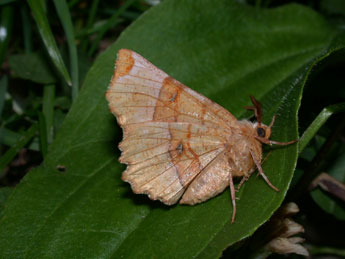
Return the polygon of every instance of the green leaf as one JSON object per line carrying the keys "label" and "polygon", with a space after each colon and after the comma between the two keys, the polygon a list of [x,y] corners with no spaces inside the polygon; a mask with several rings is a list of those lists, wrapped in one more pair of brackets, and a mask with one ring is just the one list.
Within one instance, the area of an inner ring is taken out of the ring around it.
{"label": "green leaf", "polygon": [[212,3],[206,0],[198,1],[179,1],[167,0],[149,10],[128,28],[114,44],[98,58],[85,79],[83,89],[60,129],[43,165],[29,173],[17,187],[6,207],[4,216],[0,222],[0,252],[4,258],[9,256],[21,258],[36,257],[62,257],[167,258],[212,258],[219,257],[226,247],[249,236],[273,214],[283,201],[291,180],[298,155],[297,144],[276,149],[264,164],[264,169],[271,182],[281,189],[280,193],[273,192],[261,178],[251,177],[239,194],[237,220],[231,225],[231,202],[228,190],[217,197],[196,206],[168,206],[149,200],[146,196],[133,194],[128,184],[121,181],[120,176],[125,167],[117,162],[119,151],[117,147],[122,135],[114,117],[110,114],[104,95],[112,75],[117,51],[121,48],[133,49],[173,77],[222,105],[240,119],[249,115],[242,107],[250,104],[249,95],[252,94],[263,103],[264,122],[269,123],[274,113],[278,115],[272,136],[273,140],[284,141],[297,139],[297,114],[306,78],[313,65],[336,49],[343,47],[344,37],[320,16],[309,9],[298,5],[290,5],[270,10],[249,7],[225,0]]}
{"label": "green leaf", "polygon": [[311,124],[305,131],[300,139],[298,144],[299,146],[299,153],[301,153],[307,145],[312,138],[313,138],[316,133],[332,115],[340,112],[344,112],[345,110],[345,103],[341,103],[332,105],[329,106],[324,108]]}
{"label": "green leaf", "polygon": [[[25,138],[25,131],[24,134],[23,134],[12,131],[6,128],[2,127],[1,129],[0,127],[0,144],[3,144],[11,147],[16,145],[16,144],[21,138]],[[39,150],[38,141],[34,141],[37,140],[34,138],[29,144],[28,149],[32,150],[37,151]]]}
{"label": "green leaf", "polygon": [[20,4],[21,18],[22,22],[23,38],[25,53],[31,53],[33,50],[33,44],[32,29],[33,23],[31,22],[30,11],[27,5],[26,4],[22,4],[21,6]]}
{"label": "green leaf", "polygon": [[38,120],[39,130],[40,150],[43,157],[44,158],[46,157],[48,149],[48,129],[45,116],[44,115],[42,112],[38,112],[38,113],[39,122]]}
{"label": "green leaf", "polygon": [[137,0],[127,0],[127,1],[123,3],[119,9],[109,18],[105,24],[102,29],[98,34],[91,47],[88,53],[91,56],[97,49],[103,36],[106,32],[117,24],[120,20],[119,21],[119,16]]}
{"label": "green leaf", "polygon": [[73,26],[69,10],[67,4],[65,0],[54,0],[54,3],[58,14],[66,35],[69,51],[70,66],[72,79],[72,100],[75,100],[78,94],[79,90],[79,79],[78,62],[78,58],[76,45],[75,40]]}
{"label": "green leaf", "polygon": [[27,54],[22,54],[14,55],[10,56],[9,61],[10,66],[14,73],[14,76],[18,77],[22,79],[30,80],[37,83],[44,84],[48,84],[55,83],[56,79],[46,60],[42,54],[38,53],[29,53]]}
{"label": "green leaf", "polygon": [[53,125],[54,127],[54,112],[55,92],[55,85],[47,85],[44,87],[43,94],[43,100],[42,111],[45,121],[46,124],[47,142],[49,144],[52,142],[54,134]]}
{"label": "green leaf", "polygon": [[45,46],[50,57],[53,63],[57,69],[61,74],[65,80],[68,85],[71,85],[71,80],[65,65],[63,61],[59,50],[54,39],[52,32],[50,28],[47,16],[44,11],[43,5],[41,1],[27,0],[30,7],[36,22],[39,31]]}
{"label": "green leaf", "polygon": [[319,244],[315,245],[311,244],[308,244],[308,250],[312,256],[316,255],[326,254],[330,256],[331,255],[333,255],[333,257],[337,257],[335,256],[341,257],[339,258],[345,257],[345,249],[341,247],[338,248],[333,246],[320,246]]}
{"label": "green leaf", "polygon": [[31,126],[25,133],[25,134],[21,136],[13,146],[8,150],[7,150],[5,154],[1,156],[0,161],[0,174],[1,176],[2,171],[12,160],[21,149],[32,139],[35,134],[37,130],[37,123],[35,123],[31,125]]}
{"label": "green leaf", "polygon": [[[87,22],[87,24],[84,29],[84,30],[88,31],[92,26],[94,24],[96,15],[98,8],[98,7],[100,0],[92,0],[92,4],[91,5],[89,14]],[[84,39],[83,39],[81,43],[81,46],[82,52],[86,52],[89,41]]]}

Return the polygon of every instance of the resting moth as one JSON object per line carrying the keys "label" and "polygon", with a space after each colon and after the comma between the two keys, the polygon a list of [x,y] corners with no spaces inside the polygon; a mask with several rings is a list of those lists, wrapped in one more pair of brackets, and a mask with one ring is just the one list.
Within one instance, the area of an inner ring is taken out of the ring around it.
{"label": "resting moth", "polygon": [[233,207],[232,222],[234,222],[236,213],[236,203],[233,177],[242,177],[238,190],[257,168],[258,172],[272,189],[279,191],[269,180],[264,173],[261,166],[262,156],[262,144],[269,144],[288,145],[296,141],[278,142],[269,140],[275,116],[268,127],[261,122],[262,115],[260,103],[252,96],[251,100],[254,105],[246,108],[254,111],[257,121],[255,123],[245,120],[238,121],[231,113],[216,103],[187,87],[156,67],[134,51],[122,49],[118,53],[115,70],[106,95],[111,112],[116,116],[118,123],[123,128],[123,141],[118,145],[122,153],[119,161],[128,165],[122,176],[123,181],[129,182],[134,193],[147,194],[151,200],[159,200],[165,204],[170,205],[177,203],[193,205],[207,200],[224,191],[225,187],[230,186]]}

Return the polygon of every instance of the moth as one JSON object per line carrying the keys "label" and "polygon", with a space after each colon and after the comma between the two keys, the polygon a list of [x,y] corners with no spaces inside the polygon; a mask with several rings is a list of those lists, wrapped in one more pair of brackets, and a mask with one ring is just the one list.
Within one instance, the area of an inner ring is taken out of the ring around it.
{"label": "moth", "polygon": [[261,166],[262,156],[262,144],[290,145],[296,141],[280,142],[270,140],[271,130],[275,119],[267,126],[262,123],[261,105],[255,98],[251,96],[252,106],[245,108],[253,110],[258,122],[253,123],[247,120],[238,120],[229,112],[219,105],[184,85],[156,67],[136,52],[122,48],[118,53],[113,76],[106,94],[110,110],[116,117],[119,125],[123,128],[123,140],[118,146],[122,152],[119,161],[128,165],[122,176],[122,180],[129,183],[134,193],[141,194],[147,194],[151,200],[159,200],[168,206],[176,203],[193,205],[207,200],[222,192],[229,186],[233,205],[232,222],[234,222],[236,213],[236,198],[233,177],[242,177],[237,189],[246,181],[256,169],[270,187],[276,191],[280,191],[268,180]]}

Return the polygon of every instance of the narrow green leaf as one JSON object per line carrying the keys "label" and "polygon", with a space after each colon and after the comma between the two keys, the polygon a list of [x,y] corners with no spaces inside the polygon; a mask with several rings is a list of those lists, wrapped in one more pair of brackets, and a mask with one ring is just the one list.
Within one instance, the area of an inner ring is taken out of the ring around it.
{"label": "narrow green leaf", "polygon": [[91,6],[88,18],[87,20],[87,24],[86,28],[90,28],[94,22],[95,20],[96,14],[100,0],[93,0]]}
{"label": "narrow green leaf", "polygon": [[298,143],[299,147],[299,153],[301,153],[316,133],[332,115],[340,112],[344,112],[345,110],[345,103],[341,103],[333,105],[324,108],[311,124],[305,131],[300,139]]}
{"label": "narrow green leaf", "polygon": [[[87,31],[91,28],[94,23],[97,10],[99,3],[100,0],[93,0],[91,6],[88,18],[86,28],[85,26],[85,31]],[[80,48],[84,51],[82,52],[86,52],[86,51],[89,41],[84,39],[82,42],[82,47]]]}
{"label": "narrow green leaf", "polygon": [[32,53],[23,54],[11,55],[9,59],[9,64],[14,73],[13,77],[17,77],[23,79],[30,80],[37,83],[44,84],[50,84],[56,82],[56,79],[53,71],[52,71],[43,54],[37,53],[32,52]]}
{"label": "narrow green leaf", "polygon": [[32,44],[33,37],[32,36],[32,24],[31,22],[28,8],[26,4],[22,4],[20,7],[22,21],[23,35],[23,39],[24,43],[25,53],[31,53],[33,49]]}
{"label": "narrow green leaf", "polygon": [[345,256],[345,248],[343,247],[339,247],[339,248],[332,246],[321,246],[318,244],[316,245],[308,244],[308,249],[311,255],[315,255],[315,257],[318,255],[334,255],[334,257],[338,258],[337,256],[341,257],[339,258],[344,258]]}
{"label": "narrow green leaf", "polygon": [[0,14],[0,42],[0,68],[1,66],[7,53],[8,45],[11,35],[13,22],[13,7],[9,5],[1,7]]}
{"label": "narrow green leaf", "polygon": [[320,188],[316,188],[316,189],[311,191],[310,194],[315,203],[319,205],[324,211],[332,215],[339,220],[344,221],[345,219],[345,215],[344,202],[340,200],[339,200],[328,193],[326,193],[322,190]]}
{"label": "narrow green leaf", "polygon": [[40,146],[40,150],[42,154],[43,158],[45,158],[47,154],[48,149],[48,145],[47,136],[48,135],[47,130],[47,126],[45,117],[43,113],[42,112],[38,112],[39,124],[39,134]]}
{"label": "narrow green leaf", "polygon": [[69,51],[70,63],[70,67],[72,79],[72,100],[75,100],[78,95],[79,89],[78,61],[77,50],[75,40],[73,28],[73,25],[71,19],[70,13],[67,5],[66,0],[54,0],[54,3],[61,22],[64,29],[67,40]]}
{"label": "narrow green leaf", "polygon": [[55,93],[55,85],[48,85],[44,87],[43,94],[43,103],[42,112],[44,116],[46,125],[47,139],[47,143],[49,144],[52,142],[54,133],[53,131],[54,119],[54,113]]}
{"label": "narrow green leaf", "polygon": [[92,56],[99,46],[99,44],[103,37],[106,32],[117,24],[119,21],[118,17],[129,7],[137,0],[129,0],[125,2],[121,5],[121,6],[108,20],[103,28],[98,34],[96,38],[93,42],[88,53],[90,57],[91,56]]}
{"label": "narrow green leaf", "polygon": [[7,129],[2,127],[1,129],[0,127],[0,143],[4,145],[11,146],[13,146],[18,140],[21,136],[22,135],[18,133]]}
{"label": "narrow green leaf", "polygon": [[[107,22],[105,21],[100,21],[96,23],[92,25],[92,27],[88,29],[84,29],[80,31],[76,34],[76,38],[79,38],[91,35],[102,31],[108,27]],[[120,18],[119,17],[117,21],[116,19],[116,23],[120,23],[124,21],[124,19]]]}
{"label": "narrow green leaf", "polygon": [[46,48],[51,59],[53,63],[61,74],[65,80],[68,85],[71,85],[71,80],[58,48],[55,41],[51,30],[49,24],[48,19],[44,11],[43,5],[42,5],[41,1],[27,0],[30,7],[37,25],[39,31]]}
{"label": "narrow green leaf", "polygon": [[226,247],[250,235],[269,218],[281,204],[289,187],[296,163],[298,152],[296,144],[276,149],[264,164],[264,169],[271,182],[282,191],[276,194],[261,178],[252,177],[238,194],[237,221],[231,225],[231,203],[229,190],[206,202],[195,206],[174,205],[170,207],[150,200],[146,195],[134,195],[129,186],[120,179],[125,166],[117,162],[120,153],[117,146],[123,136],[114,118],[110,113],[104,94],[112,76],[116,54],[121,47],[131,49],[139,53],[171,76],[223,106],[239,119],[249,116],[242,107],[250,104],[249,95],[252,94],[263,103],[264,123],[269,123],[274,114],[278,115],[272,134],[272,140],[285,141],[297,138],[297,116],[304,84],[313,65],[336,49],[344,47],[344,37],[320,15],[303,6],[291,5],[273,9],[254,8],[227,0],[214,1],[200,0],[167,0],[149,10],[124,31],[117,41],[97,59],[87,75],[81,92],[66,118],[57,135],[42,166],[27,174],[7,203],[0,225],[0,252],[2,257],[48,257],[69,258],[74,257],[113,258],[219,258]]}
{"label": "narrow green leaf", "polygon": [[[0,144],[2,144],[11,147],[15,145],[16,145],[17,142],[24,137],[22,134],[15,132],[6,128],[0,128]],[[39,150],[38,140],[37,142],[35,137],[30,143],[30,144],[28,147],[28,149],[36,151],[40,151]]]}
{"label": "narrow green leaf", "polygon": [[65,96],[58,96],[60,97],[56,97],[54,101],[54,106],[55,106],[61,109],[65,110],[69,110],[71,106],[71,99]]}
{"label": "narrow green leaf", "polygon": [[0,172],[9,164],[20,150],[32,139],[35,134],[37,130],[37,123],[34,123],[25,133],[16,143],[16,144],[11,147],[5,154],[1,156],[0,161]]}

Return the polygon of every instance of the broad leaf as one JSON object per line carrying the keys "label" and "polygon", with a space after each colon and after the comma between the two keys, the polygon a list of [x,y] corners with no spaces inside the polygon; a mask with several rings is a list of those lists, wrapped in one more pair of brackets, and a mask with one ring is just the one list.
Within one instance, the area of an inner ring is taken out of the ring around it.
{"label": "broad leaf", "polygon": [[119,154],[117,145],[121,138],[121,132],[107,106],[104,95],[112,75],[117,51],[121,48],[128,48],[138,52],[154,64],[188,86],[202,93],[231,111],[238,119],[249,115],[242,107],[250,104],[249,95],[252,94],[264,104],[264,122],[268,123],[274,114],[278,115],[272,138],[281,141],[297,139],[297,112],[300,104],[302,89],[308,73],[313,65],[336,48],[340,48],[344,38],[318,14],[302,6],[292,5],[270,10],[257,9],[226,0],[213,2],[207,1],[179,1],[167,0],[151,9],[129,27],[113,45],[99,57],[87,75],[82,91],[67,117],[43,165],[28,174],[11,196],[0,223],[0,251],[4,257],[49,257],[68,258],[72,257],[115,258],[192,257],[217,258],[226,247],[250,235],[271,216],[280,205],[289,186],[297,158],[297,145],[276,149],[263,166],[270,180],[282,191],[276,194],[261,178],[252,177],[245,185],[239,194],[237,220],[231,225],[231,204],[229,191],[197,206],[168,206],[149,200],[145,195],[134,195],[128,185],[119,179],[125,167],[117,162]]}
{"label": "broad leaf", "polygon": [[24,79],[33,81],[42,84],[47,84],[54,83],[56,80],[55,76],[49,65],[46,61],[43,54],[39,53],[30,53],[26,54],[19,54],[10,56],[9,61],[10,66],[14,73],[14,76]]}

